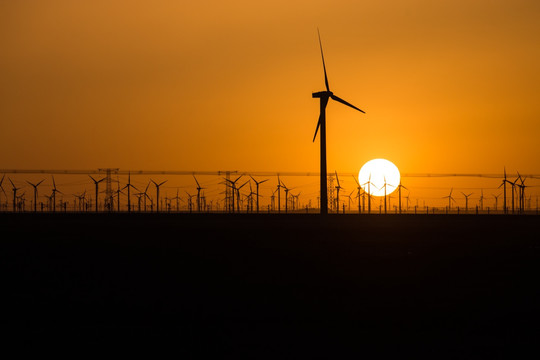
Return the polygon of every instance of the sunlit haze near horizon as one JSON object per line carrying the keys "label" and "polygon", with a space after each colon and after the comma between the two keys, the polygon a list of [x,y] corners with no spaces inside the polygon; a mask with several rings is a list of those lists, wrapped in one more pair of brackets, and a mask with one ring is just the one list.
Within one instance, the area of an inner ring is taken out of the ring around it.
{"label": "sunlit haze near horizon", "polygon": [[451,172],[502,173],[503,167],[523,173],[539,173],[540,95],[540,4],[536,1],[338,1],[330,3],[321,1],[208,1],[199,3],[171,1],[7,1],[0,3],[0,169],[92,169],[111,167],[123,169],[174,170],[319,171],[319,140],[312,142],[319,111],[319,103],[310,93],[325,89],[317,32],[320,28],[330,86],[335,94],[365,111],[365,115],[331,101],[327,109],[328,170],[355,173],[370,159],[385,158],[396,164],[402,173],[446,173]]}

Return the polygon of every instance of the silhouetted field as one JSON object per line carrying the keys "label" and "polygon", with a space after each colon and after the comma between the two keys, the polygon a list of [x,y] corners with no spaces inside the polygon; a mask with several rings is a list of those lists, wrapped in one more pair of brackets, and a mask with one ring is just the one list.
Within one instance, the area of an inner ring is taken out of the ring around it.
{"label": "silhouetted field", "polygon": [[246,355],[256,358],[299,357],[342,358],[344,354],[419,356],[461,358],[492,354],[516,354],[535,351],[540,328],[540,241],[538,216],[331,215],[325,220],[316,215],[101,214],[0,214],[2,273],[2,296],[5,300],[3,328],[8,343],[18,346],[61,347],[70,344],[80,348],[116,345],[132,350],[169,348],[188,357]]}

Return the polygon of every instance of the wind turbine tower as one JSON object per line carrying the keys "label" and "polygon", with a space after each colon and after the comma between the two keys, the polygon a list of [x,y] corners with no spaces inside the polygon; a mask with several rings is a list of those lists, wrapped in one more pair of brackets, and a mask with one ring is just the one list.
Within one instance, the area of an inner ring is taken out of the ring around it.
{"label": "wind turbine tower", "polygon": [[330,98],[334,100],[361,112],[364,113],[363,111],[335,95],[330,90],[325,64],[321,40],[319,30],[318,35],[324,74],[326,90],[314,93],[312,93],[312,98],[318,98],[320,101],[320,114],[313,140],[314,142],[320,127],[320,200],[321,204],[320,208],[320,212],[323,216],[328,214],[327,174],[326,143],[326,108]]}

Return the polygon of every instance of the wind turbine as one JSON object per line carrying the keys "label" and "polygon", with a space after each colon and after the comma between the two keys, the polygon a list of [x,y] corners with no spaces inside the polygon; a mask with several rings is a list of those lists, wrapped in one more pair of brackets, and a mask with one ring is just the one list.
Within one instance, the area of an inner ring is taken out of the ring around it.
{"label": "wind turbine", "polygon": [[280,213],[281,206],[280,205],[280,201],[281,197],[280,196],[281,182],[279,177],[279,173],[277,176],[278,184],[277,183],[278,200],[278,213]]}
{"label": "wind turbine", "polygon": [[349,207],[349,212],[351,212],[351,197],[354,191],[355,190],[351,191],[352,192],[348,195],[347,196],[349,200],[348,209]]}
{"label": "wind turbine", "polygon": [[127,188],[127,192],[128,208],[128,212],[131,212],[131,208],[130,193],[130,188],[134,188],[136,190],[140,192],[141,191],[134,186],[130,184],[130,171],[128,174],[128,183],[121,189],[123,190]]}
{"label": "wind turbine", "polygon": [[237,211],[241,212],[240,211],[241,209],[240,206],[241,199],[240,194],[240,189],[244,186],[249,182],[249,180],[247,181],[237,188],[236,187],[237,203]]}
{"label": "wind turbine", "polygon": [[[0,189],[4,194],[6,197],[6,208],[7,206],[8,198],[6,193],[2,185],[3,182],[5,177],[5,175],[4,173],[1,180],[0,178]],[[1,209],[1,200],[0,202],[0,211]]]}
{"label": "wind turbine", "polygon": [[[120,194],[124,194],[122,190],[121,190],[119,186],[119,182],[118,181],[118,185],[116,193],[117,199],[117,212],[120,212]],[[129,199],[128,202],[129,204]],[[128,206],[129,208],[129,205]]]}
{"label": "wind turbine", "polygon": [[298,210],[300,209],[299,197],[301,194],[301,192],[297,193],[299,194],[293,195],[292,195],[294,200],[296,204],[295,205],[295,209]]}
{"label": "wind turbine", "polygon": [[259,212],[259,185],[269,180],[267,179],[263,180],[259,182],[256,180],[255,180],[250,174],[251,180],[252,178],[256,185],[256,197],[257,195],[256,204],[256,208],[258,214]]}
{"label": "wind turbine", "polygon": [[177,187],[177,192],[175,197],[170,200],[176,200],[176,210],[178,213],[179,209],[179,202],[181,199],[179,196],[178,192],[179,192],[178,188]]}
{"label": "wind turbine", "polygon": [[34,208],[34,212],[37,212],[37,188],[44,180],[44,179],[35,184],[34,184],[28,181],[25,181],[29,184],[34,188],[34,202],[33,206]]}
{"label": "wind turbine", "polygon": [[289,191],[295,189],[293,188],[290,189],[286,187],[286,186],[282,181],[281,183],[281,187],[283,187],[285,192],[285,213],[289,212],[288,211],[288,195]]}
{"label": "wind turbine", "polygon": [[371,180],[371,172],[370,174],[367,182],[361,185],[363,186],[367,184],[368,188],[368,214],[371,213],[371,197],[372,197],[370,189],[372,183]]}
{"label": "wind turbine", "polygon": [[93,181],[95,185],[95,202],[96,200],[95,207],[95,211],[98,212],[98,196],[99,190],[98,192],[99,183],[107,178],[103,178],[99,180],[95,180],[90,174],[89,176]]}
{"label": "wind turbine", "polygon": [[452,187],[448,196],[444,196],[443,198],[448,198],[449,203],[448,206],[448,211],[451,211],[451,202],[454,201],[455,203],[455,199],[452,196],[453,189]]}
{"label": "wind turbine", "polygon": [[[383,187],[384,187],[384,211],[386,215],[387,213],[387,188],[388,184],[387,184],[385,176],[382,178],[384,179],[384,183],[383,185],[379,190]],[[392,186],[391,184],[390,186]]]}
{"label": "wind turbine", "polygon": [[484,198],[483,193],[483,189],[481,189],[481,194],[479,200],[480,210],[483,211],[483,204]]}
{"label": "wind turbine", "polygon": [[324,215],[328,214],[327,174],[326,147],[326,108],[330,98],[363,113],[366,113],[358,108],[335,95],[330,90],[325,64],[320,33],[318,29],[318,35],[323,67],[326,90],[314,93],[312,93],[312,98],[320,98],[320,113],[313,141],[314,142],[318,131],[320,127],[320,190],[321,214]]}
{"label": "wind turbine", "polygon": [[81,194],[80,195],[74,194],[74,195],[78,200],[78,212],[83,211],[84,201],[86,194],[86,190]]}
{"label": "wind turbine", "polygon": [[22,188],[17,188],[9,177],[8,178],[8,179],[12,185],[13,197],[13,212],[17,211],[16,210],[17,201],[16,203],[17,196],[17,190],[19,190]]}
{"label": "wind turbine", "polygon": [[[512,185],[512,189],[513,191],[513,188],[514,184],[508,180],[507,181],[507,177],[505,167],[504,168],[504,177],[501,184],[499,185],[499,189],[502,185],[503,187],[503,210],[504,214],[507,214],[507,204],[506,187],[506,183],[508,183]],[[513,200],[512,202],[512,208],[513,206]],[[513,192],[512,192],[512,196],[513,196]]]}
{"label": "wind turbine", "polygon": [[147,210],[147,205],[146,200],[148,199],[152,200],[151,199],[147,193],[149,186],[151,182],[149,182],[146,187],[144,192],[142,193],[144,197],[143,204],[145,213]]}
{"label": "wind turbine", "polygon": [[25,192],[24,192],[20,195],[16,196],[17,200],[18,199],[17,203],[17,207],[19,211],[20,212],[24,212],[25,208],[25,196],[24,198]]}
{"label": "wind turbine", "polygon": [[492,193],[492,195],[495,199],[495,211],[497,211],[498,203],[498,198],[499,198],[501,194],[497,195],[493,195]]}
{"label": "wind turbine", "polygon": [[[224,178],[226,181],[226,186],[230,186],[232,195],[231,196],[231,206],[232,212],[235,212],[235,205],[236,187],[236,182],[244,175],[241,175],[233,181],[229,179],[225,178]],[[226,194],[227,196],[227,192],[226,190]]]}
{"label": "wind turbine", "polygon": [[339,215],[339,193],[342,188],[340,185],[339,178],[336,170],[335,173],[338,185],[336,186],[335,187],[337,193],[336,196],[336,206],[337,212]]}
{"label": "wind turbine", "polygon": [[[354,176],[352,176],[355,181],[357,185],[357,190],[358,208],[358,212],[360,215],[361,211],[361,207],[360,198],[361,187],[356,177]],[[365,197],[363,196],[362,198],[364,202]]]}
{"label": "wind turbine", "polygon": [[273,191],[271,197],[270,196],[271,200],[271,204],[270,206],[272,211],[275,211],[275,194],[277,191],[277,189]]}
{"label": "wind turbine", "polygon": [[[528,187],[524,184],[525,178],[522,178],[518,171],[518,177],[515,181],[517,187],[518,185],[519,189],[519,200],[520,212],[523,213],[525,209],[525,188]],[[517,184],[517,180],[521,180],[521,184]]]}
{"label": "wind turbine", "polygon": [[61,195],[62,193],[62,192],[58,190],[57,190],[54,178],[55,177],[51,175],[52,177],[53,187],[52,191],[53,207],[53,212],[55,212],[56,206],[56,194],[58,191]]}
{"label": "wind turbine", "polygon": [[196,196],[191,194],[190,194],[186,191],[185,191],[188,196],[188,209],[191,214],[192,210],[192,197]]}
{"label": "wind turbine", "polygon": [[200,192],[203,189],[198,182],[194,174],[193,176],[197,184],[197,211],[200,212],[201,203]]}
{"label": "wind turbine", "polygon": [[159,199],[159,194],[160,186],[167,182],[167,180],[164,181],[159,184],[157,184],[154,180],[150,179],[152,183],[156,186],[156,212],[159,212],[159,204],[160,206]]}
{"label": "wind turbine", "polygon": [[404,188],[405,190],[409,190],[406,187],[401,184],[401,180],[398,186],[399,205],[399,214],[403,213],[402,212],[401,199],[401,189]]}
{"label": "wind turbine", "polygon": [[468,212],[468,200],[469,196],[470,196],[474,193],[471,193],[467,195],[465,193],[461,192],[464,195],[465,199],[465,211]]}

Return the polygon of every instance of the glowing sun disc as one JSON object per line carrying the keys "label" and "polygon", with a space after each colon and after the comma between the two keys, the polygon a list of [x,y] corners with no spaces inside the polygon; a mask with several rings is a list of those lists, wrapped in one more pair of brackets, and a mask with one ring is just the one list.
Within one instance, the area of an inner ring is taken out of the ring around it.
{"label": "glowing sun disc", "polygon": [[374,159],[365,163],[360,170],[358,178],[360,184],[364,191],[369,193],[374,196],[384,196],[385,192],[385,182],[386,184],[386,195],[388,195],[396,189],[400,183],[400,173],[397,167],[391,162],[385,159]]}

